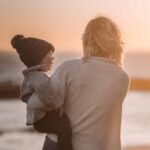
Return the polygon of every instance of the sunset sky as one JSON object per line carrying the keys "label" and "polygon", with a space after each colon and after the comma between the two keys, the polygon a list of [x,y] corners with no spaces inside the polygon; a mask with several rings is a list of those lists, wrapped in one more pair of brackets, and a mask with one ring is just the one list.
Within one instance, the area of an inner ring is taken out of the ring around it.
{"label": "sunset sky", "polygon": [[150,0],[0,0],[0,50],[12,50],[10,45],[10,41],[13,35],[20,33],[26,36],[30,36],[44,39],[52,42],[58,51],[71,51],[75,50],[80,51],[82,48],[82,43],[81,39],[85,26],[90,19],[96,16],[101,13],[106,15],[113,19],[119,26],[121,30],[123,39],[125,43],[125,51],[150,51]]}

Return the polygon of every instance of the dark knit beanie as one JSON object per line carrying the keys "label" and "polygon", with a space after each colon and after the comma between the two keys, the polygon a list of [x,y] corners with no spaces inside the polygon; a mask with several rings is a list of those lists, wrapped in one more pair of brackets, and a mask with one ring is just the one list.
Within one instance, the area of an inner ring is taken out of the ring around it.
{"label": "dark knit beanie", "polygon": [[42,60],[50,51],[53,52],[54,52],[54,48],[52,44],[51,44],[46,41],[40,39],[29,37],[30,38],[26,38],[22,35],[17,35],[13,37],[11,41],[11,46],[12,44],[13,48],[15,48],[18,53],[20,58],[24,64],[28,67],[29,67],[39,64]]}

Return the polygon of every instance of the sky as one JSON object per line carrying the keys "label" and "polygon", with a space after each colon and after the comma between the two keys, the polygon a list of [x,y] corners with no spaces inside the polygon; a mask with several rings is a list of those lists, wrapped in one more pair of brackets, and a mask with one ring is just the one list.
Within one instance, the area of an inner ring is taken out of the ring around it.
{"label": "sky", "polygon": [[48,41],[52,43],[58,51],[82,51],[82,34],[87,23],[93,18],[99,14],[102,14],[108,16],[117,23],[120,29],[122,34],[122,38],[125,44],[124,49],[127,51],[150,51],[150,0],[0,0],[0,50],[12,50],[10,43],[11,38],[16,34],[22,34],[28,37],[34,37],[41,38]]}

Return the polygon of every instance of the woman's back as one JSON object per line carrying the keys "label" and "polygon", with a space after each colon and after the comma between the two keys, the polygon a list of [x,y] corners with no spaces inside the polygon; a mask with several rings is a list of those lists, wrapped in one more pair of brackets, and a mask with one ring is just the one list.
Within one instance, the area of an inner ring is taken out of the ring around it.
{"label": "woman's back", "polygon": [[67,82],[68,80],[67,98],[65,104],[65,109],[68,116],[71,122],[73,133],[73,141],[74,149],[77,150],[120,150],[120,131],[121,119],[122,103],[125,96],[127,92],[129,81],[127,74],[114,62],[110,60],[98,57],[89,57],[87,60],[79,59],[72,60],[67,62],[66,67],[64,65],[64,69],[68,70],[68,77]]}

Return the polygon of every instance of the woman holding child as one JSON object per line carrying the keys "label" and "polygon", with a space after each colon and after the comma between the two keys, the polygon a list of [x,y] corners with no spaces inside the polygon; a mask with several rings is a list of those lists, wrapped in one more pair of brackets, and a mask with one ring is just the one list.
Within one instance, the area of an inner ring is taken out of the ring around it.
{"label": "woman holding child", "polygon": [[[38,108],[45,112],[42,117],[37,120],[43,123],[36,122],[32,123],[37,130],[47,133],[44,145],[43,150],[57,150],[62,148],[58,147],[57,140],[60,144],[59,136],[60,137],[59,131],[54,133],[54,126],[58,126],[57,131],[60,129],[69,129],[62,133],[60,130],[60,134],[65,136],[67,141],[71,140],[74,150],[121,150],[120,137],[121,118],[122,106],[123,101],[127,93],[129,82],[128,74],[122,69],[122,54],[123,50],[120,32],[117,26],[113,21],[106,17],[101,16],[91,20],[86,27],[83,36],[83,48],[84,56],[79,59],[74,59],[67,61],[60,65],[51,77],[47,77],[43,76],[43,72],[39,69],[36,70],[36,75],[31,71],[30,74],[30,84],[33,90],[31,93],[35,93],[42,104]],[[43,67],[48,65],[48,59],[39,66]],[[47,125],[55,124],[52,128],[53,130],[48,130]],[[32,99],[31,95],[26,99],[30,99],[26,103],[31,106],[29,103]],[[51,113],[54,112],[54,117],[47,115]],[[52,122],[52,118],[50,122],[48,122],[52,117],[55,123]],[[66,136],[69,132],[72,136]],[[40,75],[37,74],[40,70]],[[32,66],[37,68],[38,66]],[[33,67],[27,69],[32,69]]]}

